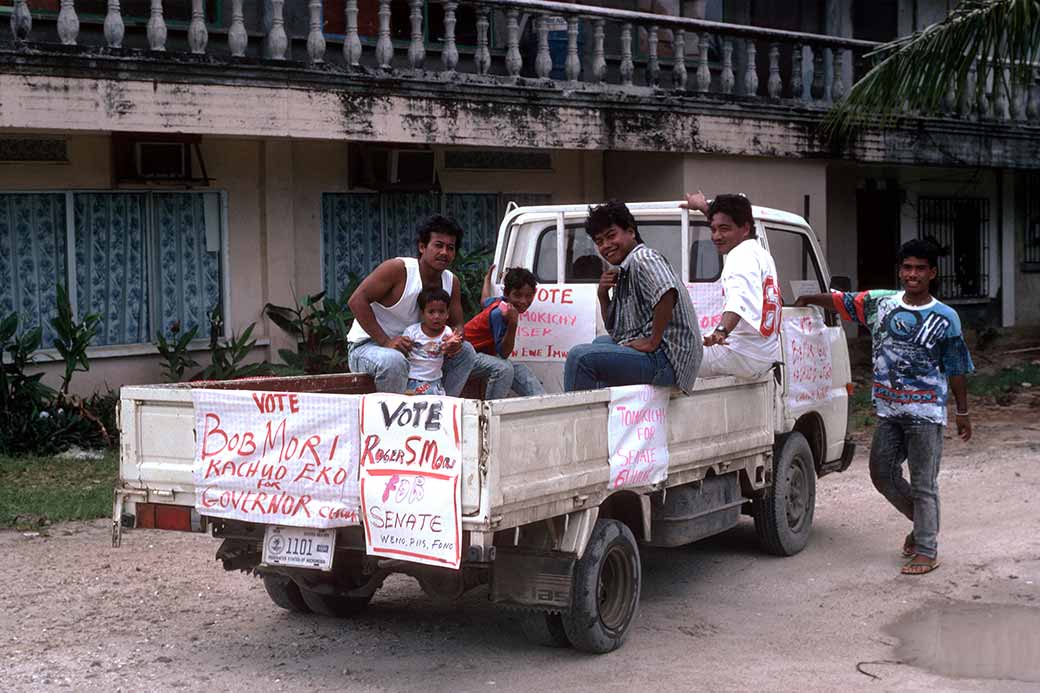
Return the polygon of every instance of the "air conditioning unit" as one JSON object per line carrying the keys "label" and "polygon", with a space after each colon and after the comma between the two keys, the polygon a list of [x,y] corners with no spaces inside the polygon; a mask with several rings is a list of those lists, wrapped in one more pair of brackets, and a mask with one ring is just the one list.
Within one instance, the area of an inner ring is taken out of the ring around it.
{"label": "air conditioning unit", "polygon": [[364,147],[360,153],[359,167],[355,168],[357,185],[377,190],[391,189],[404,190],[428,190],[434,187],[436,178],[434,152],[430,150],[380,147]]}
{"label": "air conditioning unit", "polygon": [[190,148],[187,143],[176,142],[136,141],[134,145],[134,156],[135,172],[138,177],[144,179],[186,179],[191,177],[191,159]]}

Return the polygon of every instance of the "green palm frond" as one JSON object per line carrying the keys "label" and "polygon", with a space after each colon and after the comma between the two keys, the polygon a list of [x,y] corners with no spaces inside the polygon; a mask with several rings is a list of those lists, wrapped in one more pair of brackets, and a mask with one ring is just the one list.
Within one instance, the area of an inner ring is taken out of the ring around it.
{"label": "green palm frond", "polygon": [[824,136],[833,141],[846,139],[864,126],[884,126],[909,113],[925,115],[938,113],[948,92],[958,101],[969,97],[974,104],[985,94],[991,75],[994,87],[1000,87],[1009,98],[1016,86],[1031,82],[1033,66],[1040,56],[1040,0],[963,0],[943,21],[918,32],[883,45],[866,56],[876,65],[853,86],[845,100],[836,104],[824,122]]}

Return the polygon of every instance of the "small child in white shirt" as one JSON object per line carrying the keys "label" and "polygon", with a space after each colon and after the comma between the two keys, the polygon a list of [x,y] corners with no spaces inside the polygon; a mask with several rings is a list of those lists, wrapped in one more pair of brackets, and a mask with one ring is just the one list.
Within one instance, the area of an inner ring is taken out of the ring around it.
{"label": "small child in white shirt", "polygon": [[448,324],[450,297],[442,288],[426,288],[418,295],[417,300],[422,321],[406,328],[403,335],[411,340],[413,345],[408,357],[409,363],[409,371],[407,393],[418,395],[446,395],[442,383],[443,347],[445,342],[457,339]]}

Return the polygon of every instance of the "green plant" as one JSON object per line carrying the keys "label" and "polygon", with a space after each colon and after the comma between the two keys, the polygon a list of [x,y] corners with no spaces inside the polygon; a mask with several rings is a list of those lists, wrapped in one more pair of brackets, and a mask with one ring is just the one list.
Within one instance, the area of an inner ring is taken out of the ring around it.
{"label": "green plant", "polygon": [[81,402],[81,412],[98,427],[99,431],[104,434],[99,442],[110,448],[118,448],[119,438],[119,431],[117,423],[117,409],[120,403],[120,396],[117,390],[109,390],[96,392]]}
{"label": "green plant", "polygon": [[480,312],[482,287],[485,275],[493,259],[493,249],[480,249],[466,253],[460,250],[456,255],[453,272],[459,280],[464,314],[468,318]]}
{"label": "green plant", "polygon": [[186,370],[200,366],[190,355],[188,349],[191,342],[196,336],[198,332],[198,325],[178,336],[180,325],[178,321],[171,326],[173,341],[167,341],[162,332],[156,332],[157,348],[162,360],[161,365],[165,382],[179,382],[183,377]]}
{"label": "green plant", "polygon": [[87,350],[101,320],[101,316],[95,312],[85,316],[82,321],[75,321],[72,309],[65,286],[58,284],[57,289],[57,316],[50,321],[56,336],[52,343],[64,360],[64,371],[60,391],[63,396],[67,395],[71,379],[76,371],[89,371]]}
{"label": "green plant", "polygon": [[346,337],[354,317],[348,305],[349,298],[360,282],[360,278],[352,272],[347,278],[347,283],[338,300],[328,296],[323,292],[306,296],[301,300],[294,298],[294,307],[280,306],[269,303],[264,306],[264,313],[278,327],[297,340],[297,350],[281,349],[279,355],[286,365],[277,368],[281,373],[306,374],[348,372]]}
{"label": "green plant", "polygon": [[259,376],[268,374],[270,370],[267,363],[243,363],[256,343],[256,339],[250,339],[256,323],[251,323],[239,336],[232,334],[231,339],[220,339],[224,327],[218,306],[210,312],[210,347],[211,363],[196,375],[192,380],[226,380]]}

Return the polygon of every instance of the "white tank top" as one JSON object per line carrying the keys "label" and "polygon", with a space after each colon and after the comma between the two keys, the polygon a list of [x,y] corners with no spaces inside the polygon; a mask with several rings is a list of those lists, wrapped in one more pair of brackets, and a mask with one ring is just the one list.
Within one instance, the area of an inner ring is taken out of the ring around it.
{"label": "white tank top", "polygon": [[[418,259],[413,257],[401,257],[406,269],[406,280],[404,289],[399,301],[391,307],[385,307],[376,301],[370,304],[377,322],[388,337],[393,338],[402,335],[407,327],[420,321],[420,313],[417,302],[417,298],[423,287],[418,264]],[[354,344],[371,338],[361,325],[359,321],[355,319],[348,333],[348,342]],[[454,282],[454,274],[445,269],[442,273],[442,288],[451,296]]]}

